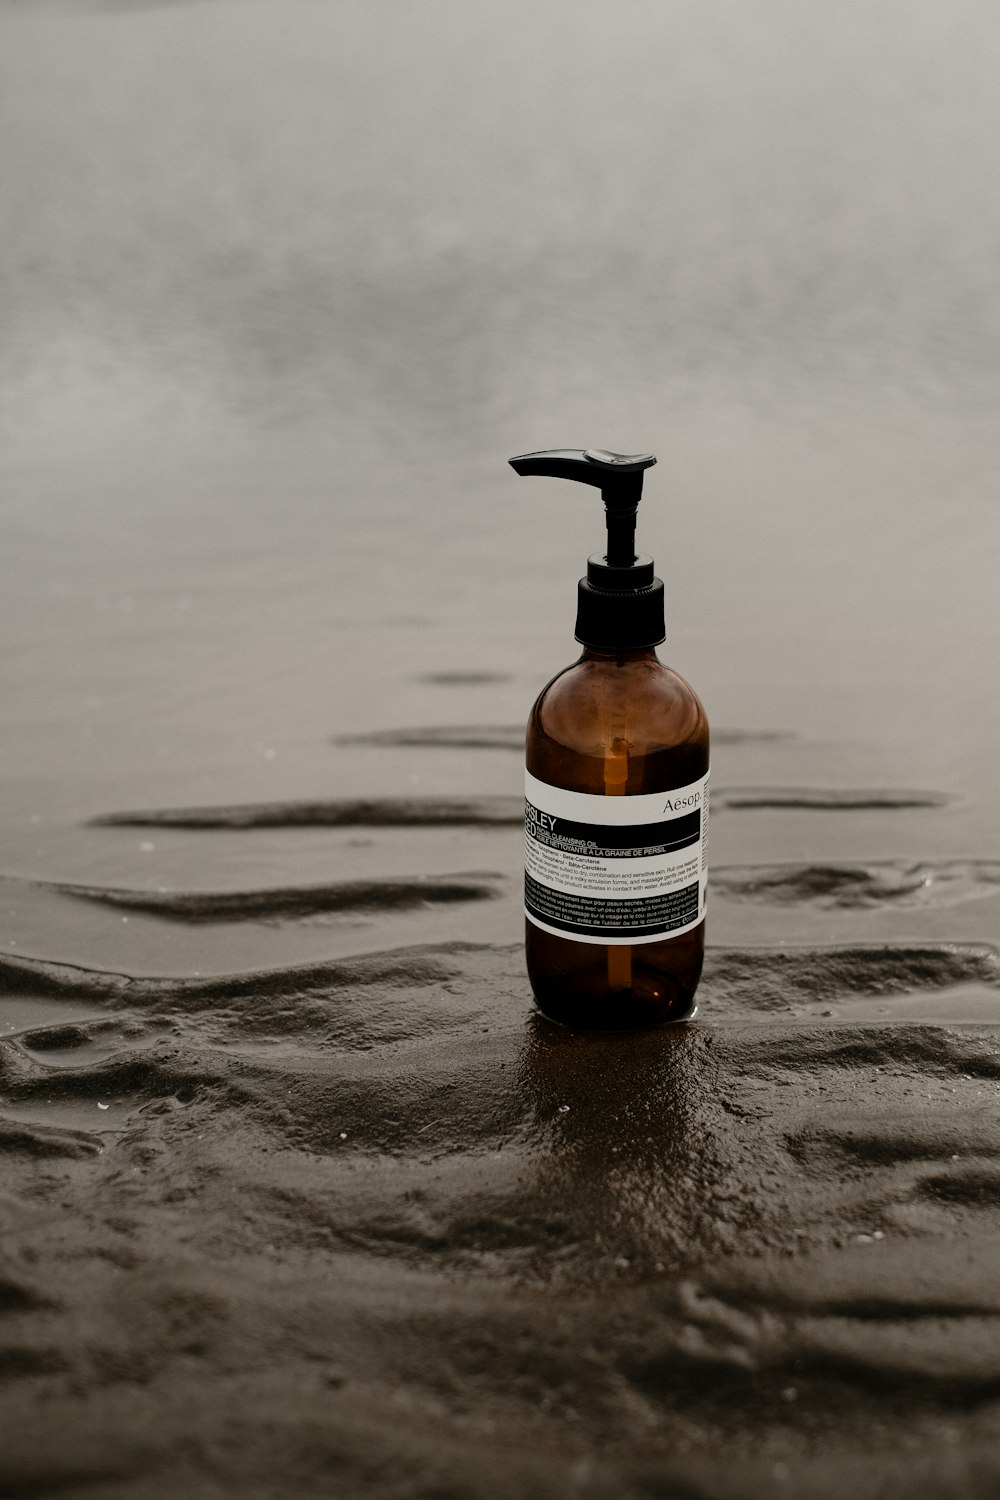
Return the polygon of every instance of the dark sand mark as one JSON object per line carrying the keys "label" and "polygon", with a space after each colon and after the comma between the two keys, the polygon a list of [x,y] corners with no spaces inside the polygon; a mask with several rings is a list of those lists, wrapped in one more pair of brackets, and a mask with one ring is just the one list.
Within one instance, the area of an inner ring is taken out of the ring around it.
{"label": "dark sand mark", "polygon": [[33,1282],[25,1267],[14,1263],[0,1252],[0,1317],[9,1314],[55,1306],[53,1299],[45,1295]]}
{"label": "dark sand mark", "polygon": [[931,791],[888,789],[828,789],[808,788],[764,787],[760,788],[730,788],[712,792],[712,808],[714,812],[720,806],[733,809],[850,810],[905,810],[940,807],[950,804],[956,799],[949,794]]}
{"label": "dark sand mark", "polygon": [[57,1157],[79,1158],[99,1154],[102,1149],[102,1142],[98,1137],[81,1130],[66,1129],[4,1118],[0,1112],[0,1161],[6,1153],[18,1152],[34,1158]]}
{"label": "dark sand mark", "polygon": [[116,1018],[98,1018],[81,1025],[76,1023],[66,1024],[44,1025],[34,1030],[21,1031],[18,1040],[21,1044],[48,1057],[60,1054],[73,1055],[78,1049],[93,1046],[100,1037],[115,1043],[126,1043],[137,1037],[144,1037],[149,1029],[144,1023]]}
{"label": "dark sand mark", "polygon": [[[421,947],[341,961],[211,978],[139,978],[41,961],[0,958],[0,1017],[3,1013],[5,992],[74,1001],[133,1015],[145,1024],[153,1019],[173,1021],[183,1034],[189,1022],[199,1037],[216,1045],[241,1040],[277,1046],[305,1038],[312,1047],[334,1046],[350,1051],[445,1029],[481,1012],[482,1004],[451,1001],[452,982],[463,970],[463,944],[442,949]],[[45,1031],[54,1032],[56,1049],[74,1037],[94,1042],[104,1021],[26,1028],[34,1051],[43,1051]],[[4,1042],[0,1041],[0,1087],[3,1082]]]}
{"label": "dark sand mark", "polygon": [[[82,1047],[76,1066],[55,1065],[45,1055],[34,1055],[11,1039],[0,1044],[0,1085],[5,1095],[3,1107],[9,1112],[24,1102],[40,1102],[57,1106],[63,1102],[83,1100],[108,1104],[152,1098],[175,1097],[181,1092],[193,1097],[199,1090],[223,1085],[226,1074],[211,1059],[192,1056],[174,1037],[152,1032],[143,1046],[137,1044],[109,1053],[98,1045],[90,1057]],[[100,1114],[92,1115],[95,1132],[104,1122]]]}
{"label": "dark sand mark", "polygon": [[[199,829],[227,829],[318,826],[421,827],[520,825],[523,821],[523,801],[521,797],[494,795],[469,798],[338,799],[322,802],[288,802],[180,809],[157,809],[114,812],[91,818],[89,824],[99,826],[173,827]],[[943,806],[954,799],[942,793],[887,790],[855,791],[792,788],[722,789],[712,792],[712,810],[739,809],[900,810]]]}
{"label": "dark sand mark", "polygon": [[292,921],[325,914],[414,910],[428,905],[465,903],[498,897],[500,875],[474,873],[462,875],[335,882],[321,885],[228,892],[149,891],[59,883],[45,883],[48,888],[73,897],[183,923],[204,924],[258,921]]}
{"label": "dark sand mark", "polygon": [[[703,1363],[753,1372],[773,1402],[784,1398],[817,1409],[838,1386],[865,1393],[882,1412],[893,1407],[893,1388],[932,1402],[990,1402],[1000,1387],[1000,1313],[995,1284],[989,1284],[982,1241],[971,1241],[962,1277],[956,1279],[954,1258],[941,1244],[896,1245],[857,1236],[846,1246],[805,1255],[787,1263],[783,1276],[774,1260],[719,1266],[683,1285],[674,1304],[674,1318],[683,1310],[690,1320],[689,1351],[701,1353]],[[667,1389],[677,1383],[660,1358],[636,1369],[637,1382],[647,1388],[659,1378]],[[792,1396],[773,1388],[772,1378],[777,1371],[793,1375]],[[668,1326],[667,1337],[672,1347],[678,1334]]]}
{"label": "dark sand mark", "polygon": [[[375,747],[433,747],[497,749],[517,750],[523,754],[525,742],[525,723],[494,725],[444,725],[403,727],[335,737],[333,743],[343,745],[361,745]],[[787,732],[724,728],[712,731],[713,744],[720,745],[771,742],[795,738]]]}
{"label": "dark sand mark", "polygon": [[770,904],[810,905],[822,908],[867,909],[883,906],[904,907],[944,907],[995,894],[1000,886],[1000,861],[953,860],[915,863],[904,861],[873,861],[862,864],[781,864],[714,867],[710,876],[713,891],[729,899]]}
{"label": "dark sand mark", "polygon": [[[818,1130],[810,1127],[789,1138],[789,1146],[797,1160],[807,1165],[827,1166],[841,1172],[917,1162],[940,1164],[1000,1154],[1000,1132],[991,1113],[981,1111],[962,1120],[960,1131],[942,1131],[939,1123],[923,1113],[896,1111],[890,1125],[877,1113],[869,1110]],[[896,1059],[897,1066],[918,1062],[929,1072],[945,1077],[952,1071],[957,1051],[950,1046],[945,1053],[926,1049],[920,1054],[914,1054],[912,1037],[908,1042],[905,1056]],[[966,1081],[982,1076],[997,1077],[993,1061],[975,1049],[970,1054],[972,1071]]]}
{"label": "dark sand mark", "polygon": [[977,984],[1000,989],[1000,952],[989,944],[956,944],[839,946],[835,947],[708,949],[702,987],[714,1016],[745,1013],[748,1003],[751,1012],[785,1012],[801,1006],[820,1007],[853,996],[878,997],[927,990],[945,990],[964,984]]}
{"label": "dark sand mark", "polygon": [[[142,1482],[142,1495],[152,1497],[151,1476],[159,1466],[154,1445],[148,1442],[144,1448],[124,1429],[112,1444],[86,1430],[86,1422],[73,1423],[73,1413],[68,1410],[62,1432],[66,1451],[54,1455],[44,1442],[39,1445],[40,1432],[37,1426],[29,1438],[20,1429],[4,1435],[6,1452],[0,1470],[0,1496],[5,1500],[26,1500],[63,1494],[73,1497],[109,1495],[127,1497],[129,1481]],[[138,0],[104,0],[100,8],[111,12],[143,9]]]}
{"label": "dark sand mark", "polygon": [[921,1184],[921,1191],[927,1195],[945,1202],[974,1207],[1000,1208],[1000,1161],[990,1166],[968,1166],[945,1175],[926,1177]]}
{"label": "dark sand mark", "polygon": [[760,1307],[782,1314],[806,1311],[813,1315],[849,1316],[854,1319],[897,1320],[949,1317],[1000,1316],[1000,1296],[996,1279],[985,1260],[971,1254],[962,1281],[957,1282],[948,1246],[927,1244],[919,1248],[920,1274],[909,1284],[899,1285],[892,1257],[868,1251],[868,1241],[854,1240],[845,1252],[815,1252],[781,1266],[769,1261],[745,1262],[712,1270],[700,1279],[695,1295],[734,1294],[739,1288]]}
{"label": "dark sand mark", "polygon": [[521,724],[508,725],[472,725],[407,727],[334,737],[332,743],[339,745],[357,745],[375,747],[432,747],[519,750],[523,755],[525,740],[525,726]]}
{"label": "dark sand mark", "polygon": [[421,827],[520,825],[524,819],[523,798],[498,795],[469,798],[338,799],[326,802],[287,802],[215,807],[117,812],[98,816],[88,821],[96,826],[145,826],[211,829],[323,826],[328,827],[361,826],[372,827],[417,826]]}
{"label": "dark sand mark", "polygon": [[711,733],[713,745],[735,745],[794,741],[800,738],[794,731],[730,727],[717,728],[713,727]]}
{"label": "dark sand mark", "polygon": [[[988,1094],[977,1093],[979,1104],[990,1097],[1000,1074],[1000,1048],[983,1044],[983,1036],[991,1027],[950,1028],[945,1016],[933,1024],[895,1021],[866,1028],[863,1022],[830,1027],[804,1025],[801,1030],[782,1026],[771,1036],[766,1028],[758,1027],[760,1051],[776,1069],[802,1073],[831,1068],[852,1069],[867,1059],[877,1072],[873,1097],[877,1099],[881,1087],[911,1071],[921,1078],[932,1078],[927,1097],[910,1090],[911,1105],[904,1115],[908,1126],[915,1099],[936,1098],[945,1079],[957,1072],[966,1082],[986,1081]],[[863,1111],[855,1100],[850,1116],[871,1114],[871,1097]]]}
{"label": "dark sand mark", "polygon": [[435,672],[419,675],[416,680],[427,684],[449,686],[475,686],[513,680],[512,674],[488,671],[461,670]]}
{"label": "dark sand mark", "polygon": [[475,945],[453,944],[444,947],[424,946],[336,961],[210,978],[146,978],[35,959],[0,954],[0,998],[7,992],[62,1000],[95,1001],[119,1010],[133,1002],[144,1005],[166,995],[209,1001],[210,997],[241,999],[286,988],[297,994],[346,990],[367,985],[396,984],[409,988],[447,983],[465,951],[475,951]]}

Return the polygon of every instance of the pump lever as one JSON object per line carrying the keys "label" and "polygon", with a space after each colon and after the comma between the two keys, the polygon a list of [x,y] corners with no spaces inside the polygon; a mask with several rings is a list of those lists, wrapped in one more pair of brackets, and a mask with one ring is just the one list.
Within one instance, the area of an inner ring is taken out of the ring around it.
{"label": "pump lever", "polygon": [[597,449],[582,450],[547,450],[520,455],[508,460],[519,476],[531,475],[566,478],[605,489],[616,489],[616,480],[625,481],[623,488],[633,489],[635,481],[632,476],[639,475],[639,489],[641,490],[641,472],[657,462],[653,454],[624,455]]}
{"label": "pump lever", "polygon": [[597,449],[582,450],[548,450],[516,456],[508,461],[518,474],[565,478],[601,488],[605,508],[608,533],[607,561],[611,566],[630,567],[635,561],[634,541],[636,510],[642,494],[643,471],[657,462],[653,454],[624,455]]}

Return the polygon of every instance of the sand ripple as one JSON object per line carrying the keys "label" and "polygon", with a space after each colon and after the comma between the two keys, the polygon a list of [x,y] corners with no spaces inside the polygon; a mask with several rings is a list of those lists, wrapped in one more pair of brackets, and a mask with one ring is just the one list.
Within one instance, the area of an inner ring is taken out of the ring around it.
{"label": "sand ripple", "polygon": [[716,867],[711,874],[713,890],[732,900],[771,904],[808,905],[824,908],[863,909],[881,907],[944,907],[995,894],[1000,886],[1000,861],[953,860],[923,862],[877,861],[861,864],[812,863]]}
{"label": "sand ripple", "polygon": [[320,885],[208,892],[138,890],[52,882],[46,888],[103,905],[132,910],[170,920],[192,924],[257,921],[298,920],[317,915],[362,912],[377,913],[416,909],[428,905],[473,902],[497,897],[500,875],[479,873],[444,877],[389,878],[335,882]]}
{"label": "sand ripple", "polygon": [[496,795],[462,798],[337,799],[323,802],[283,802],[200,808],[112,812],[90,820],[93,824],[107,826],[145,826],[202,829],[326,826],[355,826],[378,827],[407,826],[430,827],[522,824],[524,815],[523,798]]}
{"label": "sand ripple", "polygon": [[[524,753],[525,727],[523,721],[514,724],[409,726],[334,737],[333,743],[341,745],[362,745],[376,747],[445,747],[467,749],[507,749]],[[736,745],[773,742],[795,738],[791,733],[780,731],[714,728],[711,736],[715,745]]]}
{"label": "sand ripple", "polygon": [[838,811],[884,810],[900,811],[923,808],[943,807],[955,800],[950,794],[934,791],[887,788],[859,789],[768,786],[757,788],[731,788],[712,793],[713,812],[718,805],[736,809],[771,809]]}
{"label": "sand ripple", "polygon": [[[693,1495],[745,1500],[773,1492],[774,1463],[794,1464],[796,1496],[842,1494],[844,1433],[851,1433],[851,1489],[870,1497],[977,1492],[1000,1390],[1000,1307],[994,1259],[1000,1212],[1000,1026],[874,1025],[876,1000],[891,992],[949,995],[957,983],[998,990],[1000,957],[984,945],[715,951],[705,978],[703,1011],[719,1023],[604,1039],[565,1031],[528,1014],[519,948],[415,948],[352,961],[212,979],[136,978],[8,957],[0,961],[0,992],[74,1002],[74,1020],[26,1029],[0,1043],[0,1218],[0,1371],[9,1423],[0,1453],[0,1493],[167,1497],[213,1466],[219,1493],[521,1497]],[[833,999],[861,1021],[833,1028],[800,1009]]]}
{"label": "sand ripple", "polygon": [[[118,811],[100,815],[90,820],[95,825],[171,827],[202,829],[322,826],[419,827],[517,825],[523,821],[523,798],[516,796],[492,795],[467,798],[334,799],[329,801],[287,802],[194,808]],[[801,788],[719,788],[712,792],[712,813],[727,809],[811,809],[827,811],[888,810],[900,811],[943,806],[955,799],[941,792],[888,789],[860,790]]]}

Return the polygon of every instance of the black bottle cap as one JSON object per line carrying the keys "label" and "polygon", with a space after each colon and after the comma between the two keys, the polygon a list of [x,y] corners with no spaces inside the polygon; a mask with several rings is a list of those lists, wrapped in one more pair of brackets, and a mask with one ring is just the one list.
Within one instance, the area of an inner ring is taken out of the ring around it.
{"label": "black bottle cap", "polygon": [[593,555],[588,561],[587,576],[579,581],[576,639],[585,645],[610,650],[626,650],[659,645],[665,638],[663,583],[655,577],[652,558],[635,556],[634,539],[637,506],[641,498],[644,470],[657,463],[653,454],[623,455],[596,449],[582,450],[551,450],[517,456],[509,461],[518,474],[566,478],[600,488],[605,507],[608,539],[606,555]]}

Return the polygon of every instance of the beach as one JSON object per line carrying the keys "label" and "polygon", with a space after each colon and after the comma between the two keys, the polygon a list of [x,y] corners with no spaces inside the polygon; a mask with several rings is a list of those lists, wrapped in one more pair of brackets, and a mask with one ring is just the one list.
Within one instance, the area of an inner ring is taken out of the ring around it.
{"label": "beach", "polygon": [[[0,1495],[95,1500],[332,1496],[375,1500],[814,1500],[988,1496],[1000,1486],[1000,897],[997,528],[996,18],[989,6],[762,4],[498,7],[205,0],[190,4],[0,5],[4,340],[0,349],[0,629]],[[510,474],[510,454],[564,444],[653,452],[637,537],[667,585],[667,662],[695,684],[713,725],[708,952],[693,1023],[620,1035],[565,1030],[535,1013],[522,959],[523,722],[543,683],[574,658],[575,583],[604,534],[597,497]]]}

